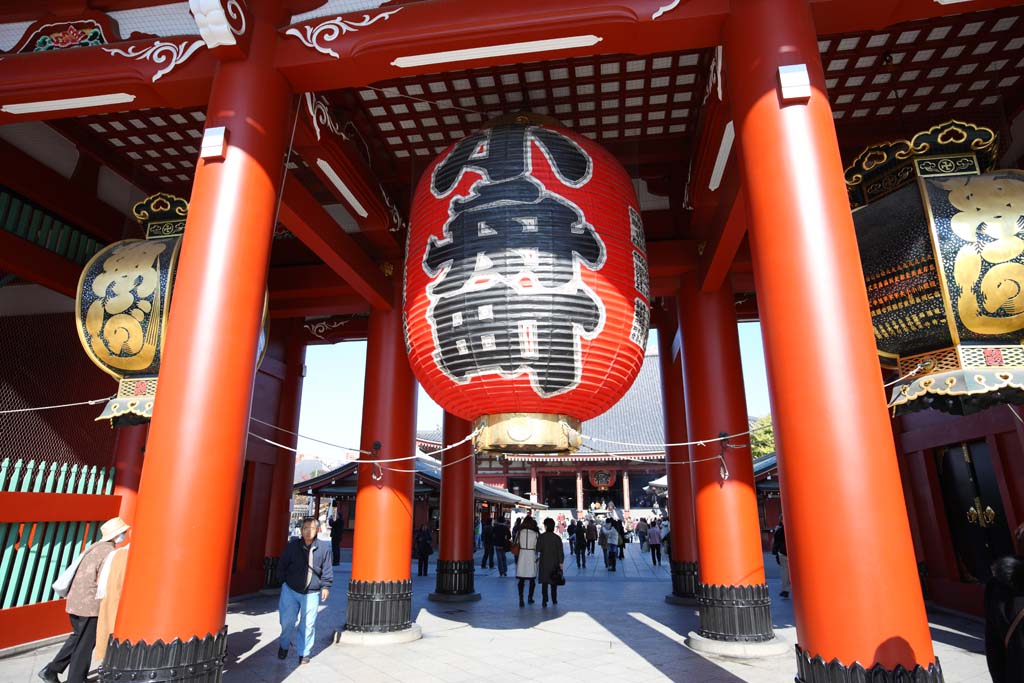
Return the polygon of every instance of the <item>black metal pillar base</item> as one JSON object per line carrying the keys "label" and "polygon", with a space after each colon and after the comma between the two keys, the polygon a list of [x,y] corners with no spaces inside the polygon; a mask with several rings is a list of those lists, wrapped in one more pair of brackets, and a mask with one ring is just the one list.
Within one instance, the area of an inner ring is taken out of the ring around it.
{"label": "black metal pillar base", "polygon": [[670,561],[670,567],[672,582],[672,594],[678,598],[691,599],[696,600],[699,583],[699,570],[697,562],[680,562]]}
{"label": "black metal pillar base", "polygon": [[474,579],[475,565],[473,559],[467,560],[438,560],[436,568],[436,591],[430,594],[429,599],[440,601],[458,601],[460,596],[477,596],[461,598],[464,600],[479,600],[479,595],[474,590]]}
{"label": "black metal pillar base", "polygon": [[835,659],[826,663],[820,655],[812,658],[797,645],[796,650],[798,672],[794,683],[860,683],[868,680],[874,683],[943,683],[944,679],[938,659],[926,668],[919,665],[910,670],[898,666],[893,670],[886,669],[879,664],[867,669],[857,662],[850,666],[845,666]]}
{"label": "black metal pillar base", "polygon": [[735,642],[764,642],[774,638],[772,626],[768,588],[766,584],[747,586],[723,586],[700,583],[698,587],[700,626],[699,635],[707,639]]}
{"label": "black metal pillar base", "polygon": [[126,683],[132,681],[142,681],[149,683],[220,683],[226,651],[226,627],[215,636],[209,633],[203,638],[194,637],[186,642],[176,639],[167,644],[160,640],[150,645],[143,640],[133,644],[129,641],[119,642],[111,635],[103,663],[100,668],[99,679],[102,683]]}
{"label": "black metal pillar base", "polygon": [[277,575],[277,569],[278,557],[265,557],[264,562],[264,589],[280,588],[283,582]]}
{"label": "black metal pillar base", "polygon": [[365,633],[387,633],[409,629],[412,624],[411,614],[412,588],[412,580],[381,582],[349,581],[346,630]]}

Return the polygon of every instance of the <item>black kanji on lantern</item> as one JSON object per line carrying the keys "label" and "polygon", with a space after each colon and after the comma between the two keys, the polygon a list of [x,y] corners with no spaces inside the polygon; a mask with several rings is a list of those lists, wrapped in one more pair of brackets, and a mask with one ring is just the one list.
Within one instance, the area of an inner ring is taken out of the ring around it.
{"label": "black kanji on lantern", "polygon": [[574,189],[590,181],[593,160],[574,141],[554,130],[519,124],[487,129],[462,140],[434,170],[430,191],[440,199],[451,193],[468,170],[479,175],[466,196],[454,196],[449,203],[449,218],[442,238],[431,237],[423,257],[424,272],[437,279],[428,290],[432,303],[426,315],[437,340],[435,357],[444,373],[461,383],[479,374],[496,373],[510,377],[529,371],[537,394],[546,397],[567,391],[579,384],[582,368],[580,336],[591,338],[604,326],[604,306],[580,277],[580,264],[598,271],[605,263],[605,246],[578,206],[548,188],[531,173],[532,145],[539,147],[558,182]]}

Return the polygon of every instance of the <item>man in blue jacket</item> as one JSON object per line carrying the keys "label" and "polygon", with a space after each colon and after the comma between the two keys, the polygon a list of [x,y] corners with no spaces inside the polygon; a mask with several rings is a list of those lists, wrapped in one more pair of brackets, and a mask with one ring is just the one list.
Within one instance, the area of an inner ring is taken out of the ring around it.
{"label": "man in blue jacket", "polygon": [[314,640],[318,604],[327,600],[333,581],[331,549],[328,543],[317,538],[319,523],[315,517],[305,517],[301,523],[301,537],[290,541],[280,557],[277,568],[279,575],[283,580],[279,603],[279,614],[282,631],[278,655],[279,659],[286,659],[297,616],[299,625],[297,644],[301,664],[309,663],[311,650]]}

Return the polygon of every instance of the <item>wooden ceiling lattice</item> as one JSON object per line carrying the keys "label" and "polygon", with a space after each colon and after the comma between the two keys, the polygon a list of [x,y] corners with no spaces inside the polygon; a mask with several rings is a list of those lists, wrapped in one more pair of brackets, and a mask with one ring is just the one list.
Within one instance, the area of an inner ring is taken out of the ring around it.
{"label": "wooden ceiling lattice", "polygon": [[922,113],[947,113],[955,117],[969,117],[973,109],[997,105],[1006,95],[1018,99],[1019,86],[1024,70],[1024,8],[960,15],[900,26],[888,31],[855,33],[822,38],[819,43],[834,119],[838,121],[861,119],[889,119]]}
{"label": "wooden ceiling lattice", "polygon": [[82,117],[66,120],[60,127],[65,132],[73,133],[76,141],[83,142],[109,162],[111,167],[129,179],[147,178],[143,184],[187,197],[190,191],[206,118],[203,108],[180,110],[150,109]]}
{"label": "wooden ceiling lattice", "polygon": [[486,119],[524,109],[553,117],[581,134],[601,142],[684,137],[691,128],[703,94],[702,74],[706,72],[704,52],[638,56],[601,56],[459,71],[379,83],[357,90],[363,119],[373,123],[372,134],[381,139],[395,158],[432,157],[450,144],[478,128]]}

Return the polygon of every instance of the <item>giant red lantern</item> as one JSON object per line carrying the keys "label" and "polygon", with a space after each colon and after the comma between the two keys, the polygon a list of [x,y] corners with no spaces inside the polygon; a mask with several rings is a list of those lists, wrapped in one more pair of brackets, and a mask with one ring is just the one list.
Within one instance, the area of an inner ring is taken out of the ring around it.
{"label": "giant red lantern", "polygon": [[449,147],[425,170],[413,200],[405,274],[406,335],[411,366],[425,390],[448,411],[476,424],[478,450],[519,451],[571,451],[579,446],[579,424],[606,411],[624,394],[641,368],[649,325],[649,286],[643,227],[630,176],[606,150],[550,120],[531,115],[519,115],[490,125]]}

